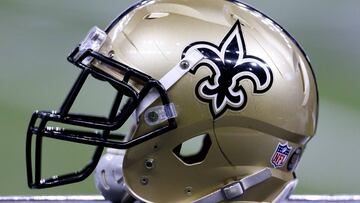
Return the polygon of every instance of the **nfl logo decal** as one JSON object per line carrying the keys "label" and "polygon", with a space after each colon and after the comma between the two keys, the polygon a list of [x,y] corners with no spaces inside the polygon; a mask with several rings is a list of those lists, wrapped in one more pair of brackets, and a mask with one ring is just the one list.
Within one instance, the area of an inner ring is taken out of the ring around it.
{"label": "nfl logo decal", "polygon": [[274,168],[283,167],[292,149],[293,148],[289,146],[287,142],[283,144],[281,143],[279,143],[271,159],[271,164],[272,164]]}

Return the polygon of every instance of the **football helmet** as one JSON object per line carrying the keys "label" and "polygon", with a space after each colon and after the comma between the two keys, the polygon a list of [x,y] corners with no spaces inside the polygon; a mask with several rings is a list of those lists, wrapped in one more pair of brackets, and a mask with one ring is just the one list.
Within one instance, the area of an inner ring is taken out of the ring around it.
{"label": "football helmet", "polygon": [[[278,201],[287,196],[296,184],[295,170],[306,144],[315,135],[318,113],[318,93],[315,77],[309,61],[302,48],[281,26],[259,11],[236,0],[148,0],[137,3],[121,14],[103,31],[95,26],[67,59],[82,70],[79,76],[59,111],[36,111],[31,118],[28,129],[26,146],[28,185],[32,188],[46,188],[81,181],[90,175],[98,164],[105,147],[115,149],[103,156],[108,162],[101,160],[97,185],[106,197],[123,196],[123,187],[136,199],[146,202],[207,202],[240,201],[269,202]],[[44,137],[96,146],[96,150],[89,164],[80,171],[71,174],[59,175],[46,179],[41,178],[41,145]],[[117,91],[113,104],[107,117],[71,113],[72,106],[87,77],[93,77],[107,83]],[[122,185],[107,180],[108,185],[102,187],[101,172],[116,172]],[[123,128],[131,129],[127,135],[118,134],[117,130]],[[35,150],[34,161],[32,155],[32,143]],[[32,165],[33,160],[35,164],[34,172]],[[79,126],[87,130],[78,130]]]}

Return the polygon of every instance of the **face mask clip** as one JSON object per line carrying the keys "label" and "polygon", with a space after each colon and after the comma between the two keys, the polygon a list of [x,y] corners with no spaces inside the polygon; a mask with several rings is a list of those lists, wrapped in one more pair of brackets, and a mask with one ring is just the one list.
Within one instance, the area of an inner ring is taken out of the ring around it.
{"label": "face mask clip", "polygon": [[146,110],[144,116],[145,121],[149,126],[153,126],[161,123],[168,120],[168,119],[177,117],[177,113],[175,107],[176,106],[172,103],[169,104],[152,107]]}
{"label": "face mask clip", "polygon": [[[84,40],[83,40],[79,46],[79,50],[77,54],[74,58],[76,60],[80,59],[84,54],[87,50],[91,50],[96,52],[99,51],[102,46],[105,42],[107,38],[107,34],[102,30],[96,26],[94,26],[88,33]],[[87,65],[89,65],[94,58],[92,57],[86,57],[86,58],[82,60],[82,64]]]}

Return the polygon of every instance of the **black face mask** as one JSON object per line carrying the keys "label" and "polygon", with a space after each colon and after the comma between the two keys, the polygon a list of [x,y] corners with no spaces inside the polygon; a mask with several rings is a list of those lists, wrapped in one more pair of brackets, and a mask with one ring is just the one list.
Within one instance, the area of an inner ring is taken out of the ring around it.
{"label": "black face mask", "polygon": [[[98,162],[105,147],[120,149],[127,149],[151,139],[176,128],[176,122],[174,117],[170,115],[166,118],[167,124],[140,136],[130,140],[124,140],[125,136],[114,132],[123,126],[130,116],[134,114],[141,103],[148,94],[156,92],[159,96],[159,99],[164,106],[168,106],[170,102],[166,91],[162,84],[157,80],[128,66],[103,55],[89,47],[82,45],[88,40],[99,40],[95,29],[95,33],[90,32],[86,40],[73,51],[68,57],[68,61],[82,69],[81,73],[72,88],[58,112],[54,111],[37,111],[32,115],[27,132],[26,149],[26,157],[28,184],[29,188],[47,188],[82,181],[92,173]],[[44,137],[78,143],[97,146],[90,163],[81,170],[73,173],[58,176],[54,176],[48,179],[42,179],[41,174],[42,142]],[[105,117],[83,114],[74,114],[69,112],[82,87],[89,76],[96,78],[109,84],[114,88],[117,93],[109,114]],[[105,66],[117,71],[123,75],[122,80],[116,79],[110,75],[98,68],[93,67],[89,61],[95,60]],[[94,130],[97,132],[61,128],[48,126],[51,121],[51,125],[55,124],[86,128]],[[141,88],[134,88],[128,81],[136,81],[141,84]],[[32,161],[32,153],[34,154],[34,158],[35,169],[33,174]],[[35,140],[34,153],[32,149],[32,141],[33,137]]]}

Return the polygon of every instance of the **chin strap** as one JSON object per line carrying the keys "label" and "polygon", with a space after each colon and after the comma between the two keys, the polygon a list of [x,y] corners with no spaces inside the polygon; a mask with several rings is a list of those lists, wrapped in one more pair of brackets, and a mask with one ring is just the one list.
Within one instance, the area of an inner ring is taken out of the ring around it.
{"label": "chin strap", "polygon": [[236,198],[238,198],[243,195],[245,191],[252,187],[265,181],[272,177],[272,173],[270,169],[266,168],[254,174],[245,177],[240,180],[233,183],[227,185],[217,190],[212,193],[197,200],[193,203],[200,203],[219,202],[232,200]]}

